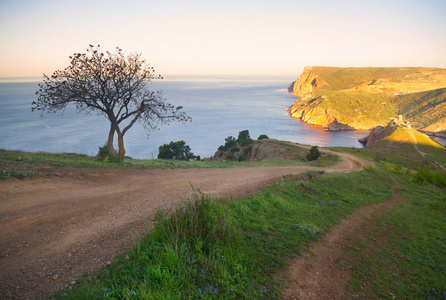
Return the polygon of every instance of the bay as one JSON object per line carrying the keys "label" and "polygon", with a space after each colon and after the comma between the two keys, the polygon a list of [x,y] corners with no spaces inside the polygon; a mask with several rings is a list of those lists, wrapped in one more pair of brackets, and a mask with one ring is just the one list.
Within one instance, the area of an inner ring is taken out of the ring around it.
{"label": "bay", "polygon": [[[237,137],[240,130],[248,130],[254,140],[261,134],[266,134],[271,138],[305,144],[326,146],[363,147],[356,139],[367,135],[366,131],[329,132],[320,127],[307,125],[286,115],[285,109],[294,103],[295,97],[285,91],[294,78],[271,79],[267,78],[197,78],[169,77],[151,84],[150,88],[154,90],[162,90],[169,103],[183,106],[188,115],[192,117],[192,122],[186,124],[174,123],[149,133],[138,123],[129,130],[124,138],[127,155],[136,158],[156,158],[159,146],[172,141],[184,140],[191,148],[195,155],[199,155],[203,158],[212,156],[220,145],[224,144],[226,137],[231,136]],[[38,98],[35,94],[40,78],[15,79],[11,80],[0,80],[0,148],[11,150],[83,153],[89,155],[96,155],[99,146],[104,145],[108,137],[109,124],[104,116],[94,114],[86,115],[82,113],[77,114],[73,106],[69,106],[64,113],[49,114],[45,113],[41,116],[39,112],[31,112],[31,102]]]}

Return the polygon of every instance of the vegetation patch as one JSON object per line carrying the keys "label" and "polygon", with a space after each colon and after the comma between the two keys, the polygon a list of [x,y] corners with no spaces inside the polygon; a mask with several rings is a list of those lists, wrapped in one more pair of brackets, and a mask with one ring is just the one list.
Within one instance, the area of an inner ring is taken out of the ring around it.
{"label": "vegetation patch", "polygon": [[354,242],[351,246],[354,250],[349,254],[350,260],[349,264],[354,265],[354,277],[350,285],[352,292],[361,298],[392,299],[446,299],[446,262],[444,258],[446,251],[446,241],[444,233],[446,232],[446,204],[445,189],[439,189],[431,186],[414,183],[409,175],[402,173],[393,173],[400,183],[400,192],[405,200],[389,211],[384,211],[373,218],[372,226],[362,227],[360,231],[363,238]]}
{"label": "vegetation patch", "polygon": [[[216,297],[223,299],[254,299],[278,297],[280,286],[272,280],[272,274],[285,263],[284,258],[299,255],[304,247],[314,240],[318,239],[347,214],[360,207],[390,199],[388,175],[379,170],[374,172],[362,172],[354,174],[322,174],[312,172],[282,179],[266,188],[260,193],[241,200],[222,199],[217,202],[198,192],[194,198],[174,212],[159,212],[156,226],[149,235],[143,237],[131,251],[96,273],[78,281],[74,289],[61,292],[56,297],[63,299],[85,298],[136,299],[206,299]],[[374,182],[373,189],[369,183]]]}

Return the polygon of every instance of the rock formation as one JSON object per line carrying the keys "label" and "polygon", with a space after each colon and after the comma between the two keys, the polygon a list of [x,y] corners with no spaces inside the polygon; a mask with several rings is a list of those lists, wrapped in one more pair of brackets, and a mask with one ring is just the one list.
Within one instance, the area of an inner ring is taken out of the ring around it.
{"label": "rock formation", "polygon": [[[379,125],[388,123],[391,118],[397,116],[402,111],[409,119],[422,128],[439,128],[435,131],[444,131],[446,115],[446,106],[445,102],[446,94],[446,69],[424,68],[348,68],[326,67],[305,67],[300,77],[289,86],[288,91],[298,98],[294,104],[287,109],[288,114],[309,124],[324,126],[328,130],[349,130],[360,129],[369,130]],[[423,116],[426,107],[435,109],[436,120],[430,121],[429,115]],[[404,110],[407,100],[411,103],[410,110]],[[432,103],[432,96],[436,97]]]}

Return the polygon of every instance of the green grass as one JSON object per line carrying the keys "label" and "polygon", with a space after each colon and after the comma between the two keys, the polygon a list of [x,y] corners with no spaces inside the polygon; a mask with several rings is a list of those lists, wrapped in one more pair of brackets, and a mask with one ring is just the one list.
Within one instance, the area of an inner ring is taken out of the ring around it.
{"label": "green grass", "polygon": [[12,177],[24,177],[42,174],[42,173],[32,171],[37,168],[43,168],[47,167],[58,168],[88,168],[92,169],[111,168],[119,168],[123,169],[130,168],[148,169],[199,168],[220,168],[243,167],[258,167],[281,166],[301,166],[305,165],[312,166],[328,166],[336,164],[340,158],[333,155],[326,155],[316,161],[310,162],[302,160],[268,159],[256,161],[246,161],[242,162],[228,161],[208,161],[210,160],[198,161],[160,160],[156,159],[150,160],[126,158],[123,162],[107,160],[101,160],[94,156],[88,156],[83,154],[69,153],[57,153],[13,151],[0,149],[0,161],[2,162],[0,179]]}
{"label": "green grass", "polygon": [[37,173],[33,171],[0,171],[0,181],[1,179],[16,178],[22,180],[26,177],[39,176],[43,174],[41,173]]}
{"label": "green grass", "polygon": [[[311,172],[298,176],[282,179],[266,188],[260,193],[241,200],[222,199],[216,203],[204,195],[198,194],[194,200],[171,214],[159,213],[158,222],[150,234],[142,238],[128,254],[115,260],[111,265],[79,281],[73,290],[65,290],[56,296],[62,299],[104,298],[117,299],[133,298],[136,293],[135,299],[208,299],[216,297],[223,299],[248,299],[273,298],[281,287],[272,280],[272,274],[283,264],[286,257],[292,257],[299,254],[310,242],[320,238],[346,215],[360,207],[374,203],[389,200],[390,179],[383,170],[365,171],[354,174],[324,174]],[[370,182],[374,182],[374,186],[370,187]]]}
{"label": "green grass", "polygon": [[[353,242],[352,251],[345,260],[338,263],[340,269],[352,265],[353,279],[350,283],[351,292],[363,298],[402,299],[443,299],[440,293],[446,292],[446,262],[444,258],[446,251],[446,191],[443,186],[444,173],[423,167],[423,162],[391,153],[369,149],[329,148],[336,151],[348,152],[373,161],[378,168],[367,166],[360,172],[349,174],[324,174],[320,172],[309,172],[296,176],[288,176],[266,187],[259,193],[243,199],[220,199],[215,201],[197,191],[195,197],[172,212],[158,212],[155,228],[146,236],[141,237],[133,249],[116,259],[108,266],[77,280],[77,284],[56,294],[57,299],[244,299],[277,298],[284,287],[271,276],[291,258],[302,254],[303,250],[313,242],[320,239],[347,215],[364,206],[390,200],[391,174],[401,183],[400,192],[404,200],[392,209],[372,216],[372,225],[360,229],[363,238]],[[226,162],[192,162],[128,160],[121,164],[108,163],[86,156],[74,154],[55,154],[0,151],[1,161],[33,166],[53,164],[58,167],[84,167],[99,168],[110,167],[125,168],[163,168],[194,167],[196,163],[208,168],[221,164],[225,167],[294,164],[309,164],[301,161]],[[316,161],[321,165],[334,163],[338,157],[330,156],[326,161]]]}
{"label": "green grass", "polygon": [[384,151],[367,148],[353,148],[335,147],[327,148],[334,151],[349,153],[364,159],[369,160],[375,163],[381,162],[415,170],[420,167],[425,166],[429,162],[418,159],[414,159],[409,157],[405,157],[397,154]]}
{"label": "green grass", "polygon": [[[401,184],[400,193],[405,200],[390,210],[381,213],[373,218],[373,226],[360,229],[366,238],[357,242],[355,249],[351,254],[355,270],[351,288],[360,298],[389,299],[446,299],[446,262],[445,258],[446,250],[446,199],[445,194],[446,190],[423,184],[413,183],[408,175],[403,173],[393,173]],[[363,247],[360,243],[364,244],[368,247]]]}
{"label": "green grass", "polygon": [[397,113],[405,116],[412,124],[418,128],[423,128],[431,124],[441,121],[444,117],[446,110],[446,88],[442,88],[429,91],[404,95],[398,96],[391,99],[391,102],[398,107]]}

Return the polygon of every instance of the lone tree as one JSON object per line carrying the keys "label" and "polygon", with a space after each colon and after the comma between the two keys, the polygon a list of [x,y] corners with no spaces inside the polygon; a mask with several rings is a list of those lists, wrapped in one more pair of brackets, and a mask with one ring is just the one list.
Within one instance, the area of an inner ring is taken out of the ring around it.
{"label": "lone tree", "polygon": [[69,103],[73,103],[78,111],[88,113],[95,112],[106,117],[110,122],[110,129],[107,144],[110,156],[115,156],[113,145],[115,132],[117,133],[119,150],[118,157],[122,161],[125,155],[124,140],[125,133],[138,121],[148,130],[153,130],[164,124],[168,124],[173,121],[187,122],[192,120],[182,110],[181,106],[176,107],[168,103],[160,91],[154,92],[149,90],[148,83],[155,79],[162,79],[161,75],[155,75],[155,70],[142,59],[140,53],[127,54],[117,47],[114,53],[108,52],[104,53],[100,52],[100,46],[89,45],[86,53],[76,53],[69,57],[71,61],[69,66],[62,70],[57,70],[50,76],[44,75],[44,83],[39,85],[39,89],[36,93],[38,97],[37,101],[32,101],[32,111],[37,110],[44,112],[51,112],[64,111]]}

